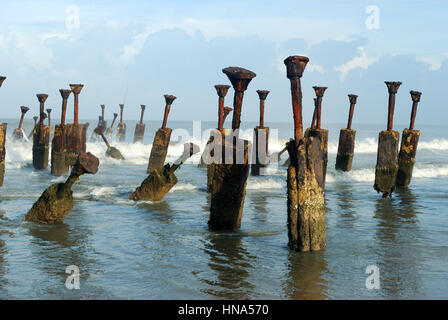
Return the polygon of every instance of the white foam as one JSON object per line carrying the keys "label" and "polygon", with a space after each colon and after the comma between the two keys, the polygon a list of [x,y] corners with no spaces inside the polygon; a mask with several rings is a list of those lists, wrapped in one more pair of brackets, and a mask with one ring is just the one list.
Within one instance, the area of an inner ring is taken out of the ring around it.
{"label": "white foam", "polygon": [[199,189],[198,187],[188,183],[184,184],[183,183],[179,184],[176,184],[170,191],[170,192],[181,191],[190,191]]}
{"label": "white foam", "polygon": [[267,189],[280,189],[285,187],[286,185],[286,181],[282,182],[278,180],[269,178],[267,179],[253,179],[249,178],[247,184],[246,189],[252,190]]}
{"label": "white foam", "polygon": [[90,190],[90,194],[94,196],[98,196],[115,194],[116,190],[116,188],[114,187],[91,187]]}
{"label": "white foam", "polygon": [[375,168],[368,169],[351,170],[350,172],[343,172],[339,171],[331,173],[327,173],[326,182],[330,183],[335,182],[372,182],[373,184],[375,177]]}
{"label": "white foam", "polygon": [[448,176],[448,165],[429,165],[423,166],[416,164],[413,170],[413,178],[434,178],[439,177]]}

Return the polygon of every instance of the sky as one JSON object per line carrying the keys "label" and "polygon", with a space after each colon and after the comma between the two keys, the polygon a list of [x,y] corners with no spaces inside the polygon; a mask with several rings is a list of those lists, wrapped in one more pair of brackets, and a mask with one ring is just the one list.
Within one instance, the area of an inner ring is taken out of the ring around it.
{"label": "sky", "polygon": [[[100,104],[106,104],[106,119],[111,119],[113,112],[118,112],[120,102],[125,104],[124,119],[139,119],[140,104],[146,104],[145,120],[161,120],[165,104],[163,94],[178,96],[171,108],[169,120],[217,120],[218,99],[214,84],[231,84],[221,69],[230,66],[242,67],[257,73],[245,93],[241,121],[257,121],[259,117],[259,102],[256,90],[270,90],[265,106],[265,122],[292,122],[290,86],[282,60],[291,55],[305,55],[310,59],[302,78],[302,84],[305,126],[310,122],[313,110],[314,86],[327,86],[322,105],[322,123],[346,123],[349,106],[348,94],[358,94],[353,124],[386,124],[388,95],[384,81],[402,81],[396,100],[395,123],[408,125],[412,103],[409,91],[415,90],[423,92],[417,115],[416,125],[442,125],[446,123],[445,91],[448,74],[448,1],[373,1],[321,1],[317,0],[295,1],[179,1],[75,1],[0,1],[0,74],[7,77],[0,91],[0,118],[19,118],[21,105],[30,107],[29,118],[38,113],[37,92],[50,94],[45,107],[53,109],[52,118],[60,118],[61,100],[58,90],[72,83],[83,83],[84,88],[80,95],[80,119],[96,119],[100,112]],[[234,90],[230,90],[224,103],[232,107]],[[67,119],[73,115],[73,97],[70,98]]]}

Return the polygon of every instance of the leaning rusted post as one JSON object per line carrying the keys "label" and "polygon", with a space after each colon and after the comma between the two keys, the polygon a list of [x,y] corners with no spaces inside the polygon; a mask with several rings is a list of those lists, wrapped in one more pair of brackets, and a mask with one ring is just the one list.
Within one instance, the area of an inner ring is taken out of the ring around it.
{"label": "leaning rusted post", "polygon": [[136,124],[134,135],[134,143],[138,142],[143,143],[144,134],[145,130],[145,125],[143,122],[144,113],[145,109],[145,105],[141,105],[141,111],[140,122]]}
{"label": "leaning rusted post", "polygon": [[356,130],[352,130],[351,127],[354,110],[355,105],[357,101],[357,95],[349,94],[348,97],[349,97],[350,105],[348,121],[346,129],[342,128],[340,131],[338,148],[336,162],[335,166],[336,170],[346,171],[347,172],[351,170],[354,153],[355,143]]}
{"label": "leaning rusted post", "polygon": [[387,130],[379,133],[378,149],[377,154],[377,161],[375,175],[375,181],[374,188],[378,193],[381,192],[384,197],[391,196],[394,190],[398,171],[398,155],[399,133],[393,130],[393,119],[395,103],[395,96],[402,82],[386,82],[389,94]]}
{"label": "leaning rusted post", "polygon": [[12,137],[13,139],[13,141],[23,141],[24,136],[24,132],[22,128],[24,117],[29,108],[24,106],[21,106],[21,116],[18,128],[14,129]]}
{"label": "leaning rusted post", "polygon": [[38,170],[43,170],[48,167],[49,153],[49,147],[50,131],[48,126],[44,126],[44,121],[47,116],[44,112],[44,104],[49,95],[45,94],[36,94],[37,97],[40,104],[40,118],[39,123],[36,128],[33,137],[33,167]]}
{"label": "leaning rusted post", "polygon": [[113,134],[113,126],[115,122],[118,115],[119,114],[115,113],[113,115],[113,119],[111,125],[111,126],[106,129],[106,134],[105,132],[106,137],[107,137],[111,138]]}
{"label": "leaning rusted post", "polygon": [[74,95],[74,124],[65,124],[66,146],[66,165],[73,166],[76,162],[78,157],[81,152],[86,152],[86,141],[87,125],[78,123],[79,96],[79,94],[83,88],[83,84],[70,84],[70,87]]}
{"label": "leaning rusted post", "polygon": [[147,173],[150,173],[155,170],[164,166],[170,140],[172,129],[166,127],[168,117],[170,110],[171,105],[176,98],[175,96],[165,94],[164,96],[166,104],[165,109],[162,127],[158,129],[154,138],[151,151],[147,169]]}
{"label": "leaning rusted post", "polygon": [[312,156],[311,161],[313,161],[313,166],[315,175],[320,187],[323,189],[325,188],[326,175],[328,159],[328,130],[324,129],[321,129],[321,119],[322,99],[325,91],[328,87],[320,87],[314,86],[313,88],[316,94],[316,103],[315,107],[316,113],[316,124],[314,128],[308,128],[305,133],[305,138],[312,137],[320,141],[319,147],[312,152],[316,153]]}
{"label": "leaning rusted post", "polygon": [[72,169],[71,173],[65,183],[57,183],[52,185],[46,189],[28,212],[24,219],[26,221],[31,221],[44,224],[55,224],[62,223],[73,207],[73,193],[71,188],[81,175],[86,173],[90,174],[94,174],[97,172],[99,164],[99,159],[90,153],[81,153],[78,157],[76,162]]}
{"label": "leaning rusted post", "polygon": [[230,67],[222,69],[223,73],[227,75],[235,91],[234,96],[232,130],[232,134],[227,137],[220,142],[214,140],[214,144],[221,150],[225,157],[225,161],[219,161],[213,164],[212,174],[213,174],[211,194],[210,219],[208,223],[210,229],[215,230],[232,230],[240,228],[243,211],[247,180],[249,172],[249,164],[248,156],[250,143],[247,140],[239,139],[238,135],[244,92],[247,88],[250,82],[256,75],[251,71],[238,67]]}
{"label": "leaning rusted post", "polygon": [[69,166],[66,162],[66,141],[65,122],[67,106],[67,102],[71,92],[71,90],[64,89],[60,89],[59,91],[62,98],[61,123],[56,125],[54,131],[54,136],[52,140],[51,157],[51,174],[57,175],[61,175],[67,173],[69,169]]}
{"label": "leaning rusted post", "polygon": [[[0,187],[3,185],[5,168],[5,158],[6,150],[5,146],[6,140],[6,135],[7,123],[3,123],[1,124],[0,125]],[[0,77],[0,86],[1,88],[2,84],[6,78],[7,77],[1,76]]]}
{"label": "leaning rusted post", "polygon": [[151,172],[149,175],[134,192],[130,195],[129,199],[136,201],[140,200],[155,201],[161,200],[171,189],[178,181],[174,173],[184,162],[194,154],[198,153],[201,150],[198,146],[192,143],[186,143],[184,146],[184,151],[180,158],[175,161],[173,165],[168,164]]}
{"label": "leaning rusted post", "polygon": [[404,129],[402,134],[401,145],[399,155],[398,164],[399,168],[397,174],[396,185],[402,187],[406,187],[410,184],[412,176],[413,169],[415,162],[416,153],[420,134],[420,130],[414,130],[414,125],[416,114],[418,104],[422,93],[417,91],[410,91],[411,97],[413,102],[410,122],[409,129]]}
{"label": "leaning rusted post", "polygon": [[119,104],[120,110],[120,121],[117,127],[117,138],[119,142],[124,142],[126,137],[126,125],[123,121],[123,116],[124,104]]}
{"label": "leaning rusted post", "polygon": [[253,143],[253,156],[254,160],[251,166],[251,175],[256,176],[260,175],[260,171],[268,165],[268,149],[269,131],[269,127],[264,127],[264,105],[269,91],[265,90],[257,90],[258,95],[260,100],[260,122],[258,126],[254,128]]}
{"label": "leaning rusted post", "polygon": [[314,98],[314,108],[312,122],[310,128],[315,128],[316,126],[317,113],[318,103],[318,99],[316,98]]}
{"label": "leaning rusted post", "polygon": [[99,140],[99,137],[97,133],[96,134],[96,129],[100,129],[100,131],[102,127],[101,125],[102,121],[102,117],[103,116],[99,115],[97,125],[92,133],[91,132],[90,142],[95,142]]}
{"label": "leaning rusted post", "polygon": [[326,246],[326,232],[325,209],[323,189],[319,185],[315,175],[314,163],[314,159],[321,149],[321,141],[311,136],[303,136],[302,111],[302,97],[300,79],[309,60],[307,57],[299,56],[290,56],[284,60],[287,70],[287,76],[290,80],[291,84],[291,91],[294,120],[294,138],[287,144],[289,156],[291,160],[287,172],[287,192],[288,236],[289,240],[288,245],[291,250],[302,251],[314,251],[323,250]]}
{"label": "leaning rusted post", "polygon": [[95,133],[101,137],[105,143],[107,147],[106,154],[106,156],[119,160],[126,160],[118,149],[110,145],[100,128],[96,128],[95,131]]}

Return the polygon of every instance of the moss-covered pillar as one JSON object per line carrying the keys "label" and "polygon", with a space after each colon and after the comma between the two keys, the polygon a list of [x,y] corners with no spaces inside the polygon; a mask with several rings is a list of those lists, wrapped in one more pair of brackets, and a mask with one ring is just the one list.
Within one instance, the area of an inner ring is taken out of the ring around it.
{"label": "moss-covered pillar", "polygon": [[210,218],[208,223],[210,230],[234,230],[240,228],[243,212],[247,180],[249,172],[249,141],[238,138],[244,92],[256,74],[246,69],[238,67],[229,67],[222,69],[223,73],[227,75],[235,91],[234,96],[232,128],[231,134],[221,141],[221,146],[218,141],[213,141],[217,146],[218,150],[222,150],[225,159],[213,165],[211,195]]}
{"label": "moss-covered pillar", "polygon": [[393,130],[393,119],[395,103],[395,96],[402,82],[385,82],[388,88],[389,96],[387,130],[379,133],[378,149],[377,154],[377,161],[375,173],[375,181],[374,188],[378,193],[382,193],[384,197],[391,196],[394,190],[398,171],[398,155],[399,133]]}
{"label": "moss-covered pillar", "polygon": [[42,124],[47,116],[44,112],[44,104],[49,95],[45,94],[36,94],[37,97],[40,104],[40,119],[33,136],[33,167],[37,170],[44,170],[48,167],[49,153],[49,146],[50,134],[49,127]]}
{"label": "moss-covered pillar", "polygon": [[194,154],[199,153],[200,148],[192,143],[186,143],[184,146],[184,153],[175,161],[173,165],[168,164],[151,172],[149,175],[134,192],[130,195],[129,199],[137,201],[139,200],[158,201],[164,197],[178,181],[174,173],[180,166]]}
{"label": "moss-covered pillar", "polygon": [[117,138],[119,142],[124,142],[126,137],[126,125],[123,121],[123,116],[124,104],[119,104],[120,110],[120,121],[117,126]]}
{"label": "moss-covered pillar", "polygon": [[31,221],[44,224],[55,224],[62,223],[73,207],[73,197],[71,188],[83,173],[94,174],[97,172],[100,160],[90,153],[80,153],[70,175],[65,183],[57,183],[52,185],[45,190],[37,201],[33,205],[31,209],[27,213],[24,219],[26,221]]}
{"label": "moss-covered pillar", "polygon": [[145,125],[143,122],[144,113],[145,109],[145,105],[141,105],[141,111],[140,122],[136,124],[134,135],[134,143],[141,142],[139,143],[143,143],[144,134],[145,130]]}
{"label": "moss-covered pillar", "polygon": [[55,126],[54,135],[52,140],[51,157],[51,174],[57,175],[61,175],[67,173],[69,169],[65,159],[66,149],[66,144],[65,121],[67,106],[67,101],[72,90],[59,89],[62,99],[61,122],[60,124]]}
{"label": "moss-covered pillar", "polygon": [[402,187],[406,187],[410,184],[414,165],[420,132],[419,130],[414,130],[414,125],[418,103],[420,102],[421,92],[415,91],[410,91],[411,97],[413,101],[410,124],[409,129],[404,129],[402,136],[401,144],[398,163],[399,167],[396,181],[396,185]]}
{"label": "moss-covered pillar", "polygon": [[[3,123],[1,124],[0,125],[0,187],[3,185],[5,169],[5,161],[6,149],[5,145],[6,141],[6,135],[7,123]],[[1,83],[0,81],[0,85],[1,87]]]}
{"label": "moss-covered pillar", "polygon": [[166,127],[168,117],[170,110],[171,105],[176,98],[176,96],[164,94],[166,104],[162,126],[156,133],[153,143],[148,163],[147,172],[148,174],[155,170],[164,166],[164,164],[168,150],[172,129]]}
{"label": "moss-covered pillar", "polygon": [[357,95],[349,94],[350,107],[347,127],[345,130],[344,128],[340,130],[339,141],[336,162],[335,166],[336,170],[346,171],[346,172],[350,171],[352,167],[352,163],[354,155],[355,142],[356,130],[351,129],[351,127],[354,110],[355,105],[357,101]]}
{"label": "moss-covered pillar", "polygon": [[253,141],[253,154],[252,152],[253,160],[251,166],[251,175],[256,176],[260,175],[261,169],[266,167],[269,163],[269,157],[268,153],[269,145],[269,127],[264,127],[264,109],[265,101],[270,91],[264,90],[256,90],[259,96],[260,102],[260,119],[259,126],[254,128]]}
{"label": "moss-covered pillar", "polygon": [[[291,139],[287,146],[290,160],[287,172],[287,185],[288,245],[291,250],[302,251],[316,251],[325,249],[326,245],[326,226],[325,207],[323,189],[317,181],[314,166],[316,156],[322,151],[322,140],[312,136],[310,129],[304,138],[303,134],[302,111],[302,96],[300,79],[309,60],[307,57],[299,56],[291,56],[284,60],[287,69],[287,76],[290,80],[294,121],[294,139]],[[316,112],[316,123],[318,123],[319,111]]]}

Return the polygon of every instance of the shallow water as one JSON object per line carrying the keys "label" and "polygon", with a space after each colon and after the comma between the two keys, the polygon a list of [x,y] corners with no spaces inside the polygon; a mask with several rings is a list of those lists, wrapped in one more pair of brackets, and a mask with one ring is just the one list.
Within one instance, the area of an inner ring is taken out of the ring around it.
{"label": "shallow water", "polygon": [[[327,182],[325,192],[327,212],[327,249],[321,252],[303,253],[291,252],[287,247],[286,210],[286,168],[273,164],[265,176],[249,177],[241,230],[227,233],[210,232],[207,227],[210,199],[205,190],[206,171],[191,163],[184,164],[177,174],[180,182],[159,202],[134,202],[126,199],[146,176],[146,168],[154,132],[160,122],[147,121],[144,144],[131,144],[135,122],[127,122],[127,143],[110,142],[128,159],[122,162],[105,158],[106,147],[101,143],[88,143],[87,149],[100,158],[101,164],[97,175],[85,175],[73,186],[75,206],[62,225],[47,226],[23,221],[25,214],[46,187],[67,178],[51,176],[49,171],[37,172],[32,168],[31,144],[11,144],[10,135],[18,121],[8,120],[8,131],[5,182],[0,191],[0,298],[62,299],[66,298],[83,299],[219,299],[223,298],[312,299],[347,299],[447,298],[448,273],[448,128],[422,126],[413,181],[408,189],[397,190],[391,199],[383,199],[373,189],[378,131],[385,128],[374,125],[357,125],[357,141],[352,173],[335,173],[334,166],[340,125],[329,125],[329,156]],[[271,123],[270,152],[279,151],[292,133],[292,125]],[[80,268],[81,286],[80,290],[68,290],[65,285],[66,277],[65,268],[74,264]],[[366,289],[366,268],[375,264],[380,270],[380,289]],[[182,143],[172,143],[167,160],[172,161],[182,153]],[[172,128],[184,128],[193,134],[193,122],[173,122],[169,123]],[[203,137],[193,138],[193,142],[205,145],[208,137],[206,132]],[[202,129],[215,127],[215,123],[202,122]],[[25,122],[25,132],[29,132],[32,123]],[[243,136],[251,138],[251,128]],[[256,123],[245,123],[248,129]]]}

